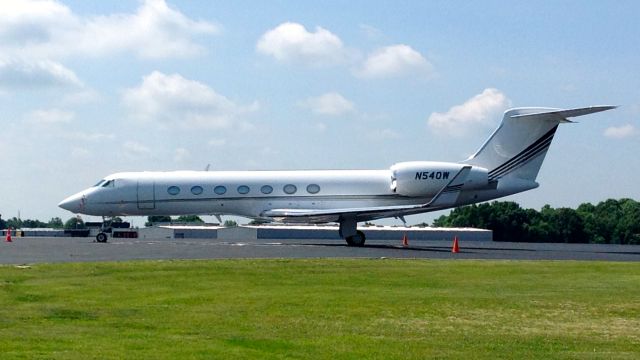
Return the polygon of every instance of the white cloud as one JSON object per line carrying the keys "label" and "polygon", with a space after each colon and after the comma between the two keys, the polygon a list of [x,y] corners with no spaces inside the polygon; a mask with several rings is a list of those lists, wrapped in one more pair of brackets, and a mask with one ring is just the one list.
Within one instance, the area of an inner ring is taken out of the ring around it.
{"label": "white cloud", "polygon": [[221,147],[225,146],[227,142],[226,141],[225,139],[212,139],[208,141],[207,145],[211,147]]}
{"label": "white cloud", "polygon": [[177,148],[174,153],[174,161],[177,162],[182,162],[190,156],[190,152],[187,149],[183,148]]}
{"label": "white cloud", "polygon": [[74,91],[71,91],[64,95],[61,100],[61,103],[72,106],[93,103],[97,102],[103,99],[101,94],[97,92],[97,91],[87,87],[83,87]]}
{"label": "white cloud", "polygon": [[367,24],[360,24],[359,27],[360,31],[369,39],[371,40],[375,40],[381,38],[383,34],[382,31],[375,27]]}
{"label": "white cloud", "polygon": [[261,155],[268,158],[277,156],[281,154],[281,151],[277,149],[271,148],[273,147],[266,146],[261,149],[260,152]]}
{"label": "white cloud", "polygon": [[204,51],[203,47],[194,41],[195,36],[215,34],[220,30],[217,26],[209,22],[192,20],[180,12],[169,7],[164,0],[147,0],[142,3],[135,13],[123,13],[104,16],[82,17],[73,13],[68,7],[57,1],[49,0],[14,0],[0,7],[0,51],[6,55],[24,58],[56,58],[80,55],[97,56],[117,52],[131,52],[141,57],[150,58],[178,57],[191,56]]}
{"label": "white cloud", "polygon": [[71,150],[71,154],[72,158],[77,159],[85,159],[90,157],[91,153],[88,149],[80,147],[73,147]]}
{"label": "white cloud", "polygon": [[46,44],[54,37],[56,31],[67,30],[71,27],[79,26],[78,20],[72,13],[68,7],[56,1],[50,0],[13,0],[4,2],[0,8],[0,43],[7,47],[16,46],[22,47],[26,45],[30,46]]}
{"label": "white cloud", "polygon": [[338,93],[334,92],[330,92],[317,97],[311,97],[299,103],[300,106],[310,109],[313,113],[321,115],[338,116],[354,111],[355,107],[353,103]]}
{"label": "white cloud", "polygon": [[98,132],[91,133],[79,131],[74,131],[72,132],[66,131],[60,135],[63,138],[72,141],[80,141],[96,143],[113,140],[115,139],[115,134],[96,133]]}
{"label": "white cloud", "polygon": [[380,78],[407,75],[413,74],[430,75],[433,71],[433,66],[422,54],[407,45],[399,44],[378,49],[369,55],[360,69],[355,72],[358,76],[366,78]]}
{"label": "white cloud", "polygon": [[126,156],[133,158],[147,157],[152,154],[151,150],[147,147],[137,142],[132,141],[128,141],[123,144],[122,148],[124,151]]}
{"label": "white cloud", "polygon": [[454,106],[444,113],[433,112],[428,119],[428,125],[435,133],[456,136],[464,136],[479,127],[487,127],[494,126],[503,111],[510,106],[510,100],[501,92],[494,88],[487,88],[482,93],[475,96],[465,102],[461,105]]}
{"label": "white cloud", "polygon": [[143,78],[142,82],[139,86],[125,90],[123,97],[123,102],[130,110],[134,117],[144,121],[155,121],[161,124],[200,128],[225,128],[231,126],[234,120],[246,113],[257,110],[257,103],[247,106],[240,106],[215,91],[210,87],[197,81],[187,79],[178,74],[168,75],[155,71]]}
{"label": "white cloud", "polygon": [[395,140],[400,138],[401,136],[398,132],[392,129],[380,129],[376,130],[373,130],[369,132],[368,132],[367,136],[371,139],[376,141]]}
{"label": "white cloud", "polygon": [[82,82],[78,78],[75,73],[59,63],[50,60],[30,61],[6,60],[0,59],[0,87],[15,89],[48,88],[79,88],[83,86]]}
{"label": "white cloud", "polygon": [[37,110],[33,111],[26,115],[26,120],[29,122],[40,125],[54,124],[67,123],[71,122],[75,118],[75,113],[71,111],[67,111],[55,108],[51,109],[45,110]]}
{"label": "white cloud", "polygon": [[[238,123],[238,129],[243,132],[247,133],[248,132],[252,132],[256,130],[258,128],[253,123],[246,121],[242,121]],[[252,107],[255,109],[257,109],[257,104],[254,104]]]}
{"label": "white cloud", "polygon": [[635,136],[639,133],[637,128],[630,124],[627,124],[622,126],[616,127],[610,127],[604,130],[604,136],[606,137],[616,139],[620,139],[627,138]]}
{"label": "white cloud", "polygon": [[[320,26],[316,27],[314,32],[309,31],[302,24],[291,22],[285,22],[266,32],[260,37],[256,45],[256,51],[265,55],[271,56],[278,61],[288,63],[300,63],[315,66],[324,66],[340,64],[354,64],[362,56],[358,50],[345,47],[341,39],[336,35]],[[411,75],[429,76],[433,74],[433,65],[420,53],[407,45],[397,44],[378,49],[371,53],[359,67],[353,70],[354,75],[364,78],[380,78]],[[381,31],[369,25],[359,25],[366,37],[376,38],[381,36]]]}
{"label": "white cloud", "polygon": [[325,123],[321,122],[317,123],[316,123],[314,127],[319,132],[324,132],[326,131],[328,127]]}
{"label": "white cloud", "polygon": [[256,50],[261,53],[274,57],[276,60],[284,62],[298,62],[316,66],[323,65],[331,65],[343,62],[347,59],[348,53],[339,37],[327,30],[321,27],[316,27],[315,32],[308,32],[303,25],[297,23],[287,22],[279,25],[263,34],[257,43]]}

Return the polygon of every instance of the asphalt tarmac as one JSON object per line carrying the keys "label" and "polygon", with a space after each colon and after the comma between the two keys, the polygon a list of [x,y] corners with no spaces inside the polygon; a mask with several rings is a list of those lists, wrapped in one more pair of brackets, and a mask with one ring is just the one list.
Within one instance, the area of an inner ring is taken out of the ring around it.
{"label": "asphalt tarmac", "polygon": [[400,240],[368,241],[365,247],[359,248],[348,247],[343,241],[329,240],[242,240],[226,241],[211,239],[110,239],[108,243],[96,243],[93,238],[15,237],[11,243],[1,241],[0,246],[0,264],[21,264],[71,262],[114,261],[153,259],[219,259],[242,258],[408,258],[441,259],[500,259],[523,260],[592,260],[615,261],[640,261],[640,246],[623,245],[567,244],[536,244],[532,243],[460,241],[460,253],[451,253],[451,241],[420,241],[410,242],[408,247],[403,247]]}

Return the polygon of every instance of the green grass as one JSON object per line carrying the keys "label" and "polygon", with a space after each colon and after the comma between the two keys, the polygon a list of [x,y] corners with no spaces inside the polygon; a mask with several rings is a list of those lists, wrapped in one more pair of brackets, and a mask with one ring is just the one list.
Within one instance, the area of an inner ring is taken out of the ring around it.
{"label": "green grass", "polygon": [[75,358],[79,359],[128,358],[168,359],[183,358],[323,358],[327,359],[496,358],[640,358],[640,264],[599,262],[388,260],[216,260],[212,261],[154,261],[36,265],[24,269],[11,266],[0,267],[0,359]]}

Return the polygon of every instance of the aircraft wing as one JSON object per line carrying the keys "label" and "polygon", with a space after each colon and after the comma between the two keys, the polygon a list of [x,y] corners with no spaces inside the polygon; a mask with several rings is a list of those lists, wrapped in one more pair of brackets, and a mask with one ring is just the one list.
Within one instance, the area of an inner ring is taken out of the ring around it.
{"label": "aircraft wing", "polygon": [[455,205],[460,194],[465,181],[471,171],[471,166],[464,166],[453,178],[449,183],[445,186],[427,203],[411,205],[401,205],[359,208],[319,209],[273,209],[265,211],[261,214],[262,217],[271,218],[283,222],[304,222],[313,223],[336,222],[345,217],[355,217],[357,221],[365,221],[377,219],[385,217],[396,217],[444,209]]}

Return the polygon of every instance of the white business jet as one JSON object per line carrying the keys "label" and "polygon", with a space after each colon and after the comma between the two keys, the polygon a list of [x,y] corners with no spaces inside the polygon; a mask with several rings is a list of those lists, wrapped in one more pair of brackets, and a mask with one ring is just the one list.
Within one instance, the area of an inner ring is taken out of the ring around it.
{"label": "white business jet", "polygon": [[[351,246],[364,246],[365,234],[357,229],[357,223],[394,216],[404,221],[404,216],[445,209],[494,199],[536,188],[540,185],[535,180],[559,123],[571,122],[568,118],[609,110],[615,106],[595,106],[575,109],[517,108],[506,111],[500,125],[474,155],[459,163],[425,161],[401,162],[383,170],[251,171],[212,171],[128,172],[109,175],[94,186],[64,199],[58,206],[71,212],[107,217],[137,215],[212,215],[229,214],[257,219],[287,223],[339,223],[339,235]],[[100,233],[97,241],[106,241],[106,234]]]}

